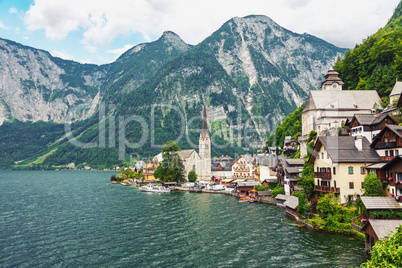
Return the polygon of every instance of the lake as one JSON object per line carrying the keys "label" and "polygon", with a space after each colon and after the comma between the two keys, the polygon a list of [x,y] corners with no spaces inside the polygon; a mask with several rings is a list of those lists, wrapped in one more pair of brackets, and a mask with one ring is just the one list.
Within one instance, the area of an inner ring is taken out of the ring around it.
{"label": "lake", "polygon": [[111,184],[109,180],[113,172],[77,171],[1,171],[0,176],[0,267],[184,267],[355,267],[368,259],[364,251],[364,243],[345,236],[316,232],[300,226],[281,209],[272,205],[253,203],[240,203],[236,197],[217,194],[199,194],[183,192],[161,193],[151,193],[139,192],[137,188]]}

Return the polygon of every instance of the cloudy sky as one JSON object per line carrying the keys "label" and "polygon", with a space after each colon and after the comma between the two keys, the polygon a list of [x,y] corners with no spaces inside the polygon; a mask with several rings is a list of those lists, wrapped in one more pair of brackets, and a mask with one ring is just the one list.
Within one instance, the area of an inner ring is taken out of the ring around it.
{"label": "cloudy sky", "polygon": [[309,33],[338,46],[351,48],[386,24],[400,0],[263,0],[232,1],[209,0],[115,0],[111,1],[101,0],[0,0],[0,38],[12,40],[22,44],[49,51],[52,55],[81,62],[100,64],[112,62],[127,49],[137,44],[157,40],[166,29],[175,32],[188,44],[197,44],[215,31],[226,21],[236,16],[240,17],[255,14],[268,16],[285,28],[298,33]]}

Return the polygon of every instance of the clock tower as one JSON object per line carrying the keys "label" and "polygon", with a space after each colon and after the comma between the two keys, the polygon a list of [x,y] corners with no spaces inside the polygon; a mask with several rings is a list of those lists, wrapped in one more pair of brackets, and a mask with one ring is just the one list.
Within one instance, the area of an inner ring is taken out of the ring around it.
{"label": "clock tower", "polygon": [[202,123],[202,127],[199,140],[199,155],[201,159],[200,162],[198,175],[198,179],[201,180],[205,180],[209,181],[210,180],[212,175],[211,170],[211,140],[209,135],[207,119],[207,113],[205,105],[204,104],[203,110]]}

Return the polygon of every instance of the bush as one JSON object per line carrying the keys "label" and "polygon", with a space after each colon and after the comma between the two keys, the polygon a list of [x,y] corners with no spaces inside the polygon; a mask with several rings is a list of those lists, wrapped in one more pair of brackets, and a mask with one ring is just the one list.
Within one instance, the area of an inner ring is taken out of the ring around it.
{"label": "bush", "polygon": [[273,190],[272,193],[272,197],[274,198],[279,194],[285,194],[285,192],[284,188],[280,188],[279,186]]}
{"label": "bush", "polygon": [[263,185],[256,185],[255,188],[255,190],[260,191],[267,191],[268,189],[268,187]]}

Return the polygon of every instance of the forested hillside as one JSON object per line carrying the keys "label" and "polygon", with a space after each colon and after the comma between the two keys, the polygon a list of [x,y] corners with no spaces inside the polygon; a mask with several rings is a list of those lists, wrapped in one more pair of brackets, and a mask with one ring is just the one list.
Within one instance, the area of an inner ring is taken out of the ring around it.
{"label": "forested hillside", "polygon": [[396,79],[402,80],[402,1],[395,10],[393,15],[386,26],[382,28],[376,33],[365,40],[362,44],[358,45],[352,50],[346,52],[344,58],[339,58],[334,67],[345,84],[343,88],[347,90],[377,90],[385,105],[389,103],[389,95],[395,83]]}

